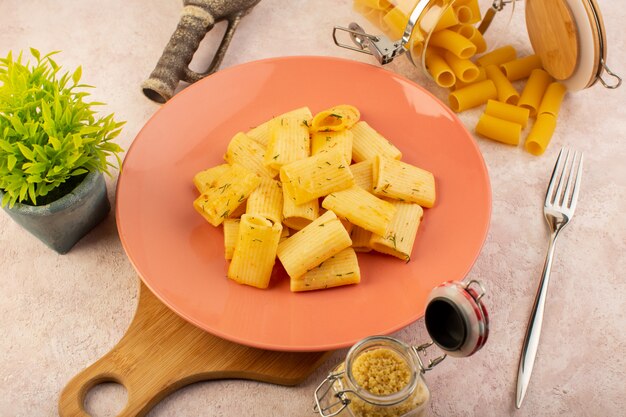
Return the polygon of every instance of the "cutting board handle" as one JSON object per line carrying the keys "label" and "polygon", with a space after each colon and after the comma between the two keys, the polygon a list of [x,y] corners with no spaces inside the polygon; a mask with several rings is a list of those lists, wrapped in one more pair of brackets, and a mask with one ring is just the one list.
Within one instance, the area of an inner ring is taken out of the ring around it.
{"label": "cutting board handle", "polygon": [[264,350],[245,346],[230,342],[208,333],[188,323],[166,307],[141,283],[138,307],[131,325],[119,343],[107,354],[70,380],[61,393],[59,403],[59,417],[76,417],[89,416],[84,408],[84,400],[89,390],[102,382],[114,382],[122,384],[128,392],[128,402],[118,417],[144,416],[163,398],[182,387],[195,382],[216,379],[249,379],[283,385],[295,385],[302,381],[324,361],[330,352],[283,352]]}

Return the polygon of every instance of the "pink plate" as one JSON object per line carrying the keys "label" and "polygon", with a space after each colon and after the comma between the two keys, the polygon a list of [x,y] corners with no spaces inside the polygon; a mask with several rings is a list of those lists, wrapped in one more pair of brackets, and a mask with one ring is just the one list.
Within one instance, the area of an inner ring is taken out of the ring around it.
{"label": "pink plate", "polygon": [[[463,279],[475,261],[487,234],[491,208],[491,193],[487,171],[477,145],[457,117],[444,105],[421,87],[396,74],[374,66],[341,59],[322,57],[289,57],[252,62],[223,70],[187,88],[160,109],[148,122],[135,139],[125,159],[117,190],[117,221],[122,243],[131,261],[145,283],[164,303],[183,318],[213,334],[242,344],[268,349],[290,351],[319,351],[346,347],[369,335],[391,333],[422,317],[428,294],[433,287],[445,281]],[[305,293],[291,293],[284,271],[273,277],[269,289],[263,290],[237,284],[226,278],[222,231],[209,225],[191,206],[197,194],[191,179],[198,171],[222,163],[228,141],[239,131],[246,131],[278,114],[302,106],[309,106],[313,113],[337,104],[351,104],[360,109],[362,118],[403,151],[403,160],[434,172],[438,198],[434,208],[425,210],[410,262],[371,253],[358,255],[363,281],[358,285]]]}

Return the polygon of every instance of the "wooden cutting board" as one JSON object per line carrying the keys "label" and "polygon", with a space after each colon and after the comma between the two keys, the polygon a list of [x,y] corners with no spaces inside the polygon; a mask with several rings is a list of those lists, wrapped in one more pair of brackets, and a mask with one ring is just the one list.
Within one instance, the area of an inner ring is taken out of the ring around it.
{"label": "wooden cutting board", "polygon": [[138,307],[131,325],[119,343],[107,354],[74,377],[61,392],[59,403],[59,416],[64,417],[88,416],[84,408],[84,399],[90,389],[103,382],[116,382],[122,384],[128,392],[128,403],[118,416],[144,416],[162,399],[176,390],[189,384],[201,381],[220,379],[248,379],[283,385],[294,385],[304,380],[326,359],[330,352],[282,352],[259,349],[236,344],[212,335],[190,324],[175,314],[162,303],[141,282]]}

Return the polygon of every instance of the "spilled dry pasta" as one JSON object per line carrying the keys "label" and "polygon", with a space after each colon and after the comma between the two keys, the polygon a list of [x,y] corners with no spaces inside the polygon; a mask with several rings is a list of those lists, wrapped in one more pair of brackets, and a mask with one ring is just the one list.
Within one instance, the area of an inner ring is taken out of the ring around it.
{"label": "spilled dry pasta", "polygon": [[215,227],[223,223],[225,258],[230,261],[227,277],[236,282],[260,288],[267,288],[277,261],[281,263],[290,278],[290,289],[295,292],[315,290],[360,283],[361,277],[357,255],[373,251],[409,261],[425,208],[435,205],[435,182],[433,173],[400,160],[403,154],[380,133],[360,118],[359,109],[349,105],[338,105],[313,115],[306,106],[280,115],[246,132],[238,132],[229,143],[224,158],[227,163],[200,171],[192,179],[200,195],[193,203],[194,209]]}

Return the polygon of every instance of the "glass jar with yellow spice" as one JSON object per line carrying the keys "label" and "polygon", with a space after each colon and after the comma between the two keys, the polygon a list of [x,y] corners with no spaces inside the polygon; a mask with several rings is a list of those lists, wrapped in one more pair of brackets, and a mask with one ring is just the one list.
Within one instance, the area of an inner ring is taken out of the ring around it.
{"label": "glass jar with yellow spice", "polygon": [[[365,417],[420,417],[425,415],[430,398],[430,392],[424,379],[424,374],[445,359],[447,355],[461,357],[472,355],[485,344],[488,334],[488,314],[481,299],[485,293],[484,287],[477,280],[468,283],[448,282],[435,288],[428,298],[425,316],[426,327],[433,341],[417,346],[411,346],[397,339],[386,336],[374,336],[368,337],[355,344],[349,351],[344,361],[335,367],[315,391],[315,409],[322,417],[342,416]],[[426,363],[423,358],[427,349],[434,344],[446,353]],[[479,290],[472,288],[473,283]]]}

